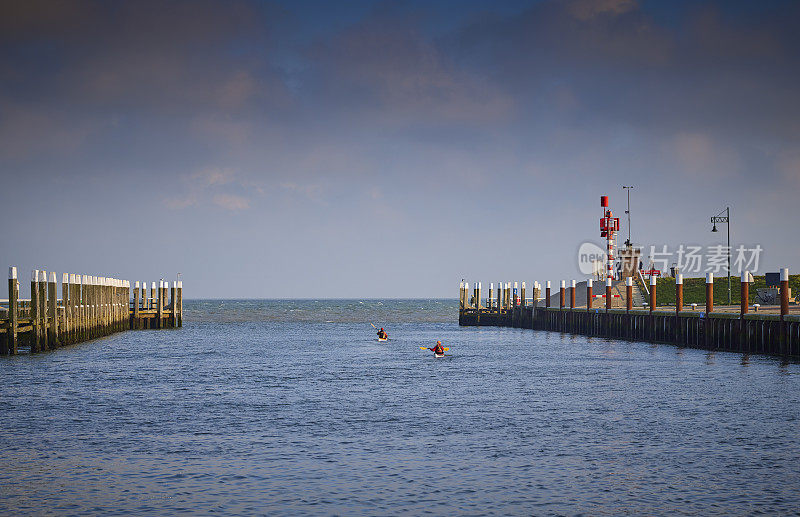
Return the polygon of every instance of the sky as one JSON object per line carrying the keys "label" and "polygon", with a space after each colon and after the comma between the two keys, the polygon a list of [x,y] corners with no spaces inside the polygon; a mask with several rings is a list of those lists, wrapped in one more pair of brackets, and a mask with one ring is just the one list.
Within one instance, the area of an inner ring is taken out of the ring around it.
{"label": "sky", "polygon": [[608,195],[616,216],[623,216],[620,242],[627,237],[625,185],[631,185],[631,239],[644,248],[725,245],[725,227],[713,234],[709,218],[730,207],[731,245],[763,249],[757,271],[800,270],[800,52],[800,2],[732,2],[619,0],[515,1],[272,1],[46,1],[0,2],[0,263],[18,266],[25,281],[33,268],[142,280],[183,279],[186,298],[359,298],[456,297],[459,282],[538,281],[585,278],[578,268],[578,247],[585,242],[603,243],[599,235],[600,195]]}

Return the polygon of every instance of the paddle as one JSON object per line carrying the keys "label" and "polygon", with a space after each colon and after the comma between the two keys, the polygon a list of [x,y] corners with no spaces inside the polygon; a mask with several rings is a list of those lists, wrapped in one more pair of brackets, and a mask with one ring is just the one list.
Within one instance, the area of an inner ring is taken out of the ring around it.
{"label": "paddle", "polygon": [[[433,350],[433,348],[425,347],[420,347],[422,346],[418,347],[422,350]],[[449,347],[446,347],[442,349],[445,351],[449,351]]]}

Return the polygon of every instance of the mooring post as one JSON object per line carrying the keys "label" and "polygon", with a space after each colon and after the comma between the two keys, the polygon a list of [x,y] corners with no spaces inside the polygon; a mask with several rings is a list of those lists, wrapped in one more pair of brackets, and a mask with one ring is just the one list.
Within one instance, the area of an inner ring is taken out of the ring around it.
{"label": "mooring post", "polygon": [[546,284],[546,292],[545,296],[546,300],[545,299],[546,304],[546,308],[550,308],[551,304],[550,302],[551,292],[551,281],[547,281]]}
{"label": "mooring post", "polygon": [[511,296],[511,282],[506,282],[505,286],[506,290],[505,297],[506,309],[511,309],[511,303],[512,305]]}
{"label": "mooring post", "polygon": [[741,273],[740,288],[740,307],[739,330],[739,349],[744,352],[746,343],[749,352],[749,333],[747,330],[747,323],[744,317],[748,312],[749,304],[749,271],[746,270]]}
{"label": "mooring post", "polygon": [[39,346],[41,330],[39,319],[39,304],[38,300],[39,292],[38,286],[39,278],[39,270],[32,270],[31,277],[31,298],[29,308],[29,315],[32,327],[32,331],[30,334],[30,347],[31,353],[35,353],[39,351],[38,345]]}
{"label": "mooring post", "polygon": [[629,313],[633,307],[633,281],[632,277],[626,277],[626,309]]}
{"label": "mooring post", "polygon": [[76,279],[79,283],[80,293],[79,303],[80,321],[80,337],[81,341],[87,340],[89,333],[89,309],[88,305],[89,295],[89,275],[76,274]]}
{"label": "mooring post", "polygon": [[789,312],[789,272],[788,268],[780,268],[780,313],[782,321]]}
{"label": "mooring post", "polygon": [[593,281],[591,278],[587,280],[587,312],[591,311],[591,310],[593,306]]}
{"label": "mooring post", "polygon": [[710,316],[714,309],[713,290],[713,273],[709,272],[706,276],[706,309],[704,331],[704,346],[708,350],[711,340],[710,334],[713,328]]}
{"label": "mooring post", "polygon": [[178,327],[182,327],[182,307],[183,309],[182,302],[182,280],[178,280],[178,288],[177,292],[178,298]]}
{"label": "mooring post", "polygon": [[566,287],[565,281],[561,279],[560,286],[560,310],[564,311],[566,299],[565,300],[566,293],[565,295],[566,290],[565,285]]}
{"label": "mooring post", "polygon": [[575,309],[576,287],[576,282],[575,280],[571,280],[570,291],[570,309],[573,310]]}
{"label": "mooring post", "polygon": [[[164,281],[160,279],[159,284],[157,298],[157,328],[162,328],[163,306],[163,299],[162,294],[164,286]],[[468,289],[468,284],[465,284],[466,290]]]}
{"label": "mooring post", "polygon": [[650,305],[649,309],[652,314],[657,304],[656,300],[657,298],[656,294],[657,284],[657,278],[651,274],[650,279]]}
{"label": "mooring post", "polygon": [[493,300],[494,284],[490,282],[490,286],[488,291],[487,302],[487,308],[490,312],[491,311],[493,307]]}
{"label": "mooring post", "polygon": [[48,315],[49,321],[48,342],[48,346],[50,349],[54,349],[59,346],[59,333],[58,322],[57,299],[57,288],[56,273],[51,271],[50,273],[48,285]]}
{"label": "mooring post", "polygon": [[[538,306],[538,301],[540,293],[540,285],[538,281],[534,281],[533,287],[532,300],[532,305],[534,309],[535,310]],[[535,318],[535,313],[533,315]]]}
{"label": "mooring post", "polygon": [[677,343],[684,344],[685,341],[681,324],[680,313],[683,309],[683,275],[679,273],[675,277],[676,310],[675,312],[674,327],[674,334],[675,334]]}
{"label": "mooring post", "polygon": [[140,309],[139,305],[140,301],[140,282],[135,280],[134,294],[133,319],[130,324],[130,329],[139,328],[138,325]]}
{"label": "mooring post", "polygon": [[605,307],[607,313],[611,307],[612,293],[612,280],[610,276],[606,278],[606,297],[605,295],[606,300]]}
{"label": "mooring post", "polygon": [[62,276],[61,288],[63,311],[62,327],[60,330],[60,340],[62,345],[66,345],[69,344],[69,328],[70,324],[69,317],[70,310],[69,305],[69,293],[70,289],[69,282],[69,273],[63,273]]}
{"label": "mooring post", "polygon": [[9,269],[8,293],[9,297],[9,317],[6,338],[6,352],[12,355],[16,355],[18,350],[18,318],[19,314],[18,310],[19,298],[19,282],[17,276],[17,268],[12,265]]}
{"label": "mooring post", "polygon": [[712,313],[714,309],[714,304],[713,295],[714,291],[713,287],[714,279],[713,273],[708,272],[706,276],[706,313]]}
{"label": "mooring post", "polygon": [[788,268],[780,268],[780,328],[781,353],[786,355],[789,351],[788,342],[787,323],[785,319],[789,312],[789,272]]}
{"label": "mooring post", "polygon": [[42,351],[47,350],[48,340],[47,302],[47,273],[45,270],[41,270],[39,274],[38,291],[38,304],[39,302],[38,313],[41,330],[39,348]]}
{"label": "mooring post", "polygon": [[526,282],[522,281],[524,282],[521,282],[521,287],[520,294],[521,306],[524,307],[526,306]]}

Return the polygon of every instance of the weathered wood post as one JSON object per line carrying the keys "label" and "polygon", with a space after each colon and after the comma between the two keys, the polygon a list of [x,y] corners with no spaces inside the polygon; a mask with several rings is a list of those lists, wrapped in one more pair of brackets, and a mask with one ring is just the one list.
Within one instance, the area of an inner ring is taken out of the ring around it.
{"label": "weathered wood post", "polygon": [[780,340],[781,354],[787,354],[789,350],[787,345],[788,343],[787,323],[785,319],[789,312],[789,272],[788,268],[780,268]]}
{"label": "weathered wood post", "polygon": [[490,312],[491,311],[493,307],[493,298],[494,284],[490,282],[490,285],[487,298],[487,308]]}
{"label": "weathered wood post", "polygon": [[88,275],[76,274],[76,280],[78,284],[79,293],[78,294],[78,307],[80,316],[79,331],[80,340],[83,341],[88,339]]}
{"label": "weathered wood post", "polygon": [[70,309],[69,298],[70,294],[69,273],[63,273],[62,278],[61,287],[63,310],[62,328],[60,330],[60,340],[62,345],[66,345],[70,344]]}
{"label": "weathered wood post", "polygon": [[587,312],[591,311],[593,304],[593,281],[591,278],[587,280]]}
{"label": "weathered wood post", "polygon": [[546,292],[545,297],[546,308],[550,309],[551,303],[550,305],[551,289],[551,281],[547,281],[546,283],[546,287],[545,292]]}
{"label": "weathered wood post", "polygon": [[496,292],[497,300],[497,311],[499,314],[502,310],[502,295],[501,293],[503,289],[503,285],[502,282],[498,282],[497,287],[497,294]]}
{"label": "weathered wood post", "polygon": [[[147,282],[143,281],[141,285],[141,299],[142,309],[145,310],[147,309]],[[137,328],[141,328],[141,324],[139,323],[138,322],[139,327]]]}
{"label": "weathered wood post", "polygon": [[29,309],[29,313],[32,329],[30,336],[30,349],[31,353],[35,353],[39,351],[39,345],[41,332],[41,328],[39,318],[39,303],[38,299],[39,295],[39,290],[38,286],[39,278],[39,270],[32,270],[31,277],[31,297]]}
{"label": "weathered wood post", "polygon": [[177,282],[178,286],[177,290],[178,302],[178,316],[177,323],[179,328],[182,327],[182,308],[183,310],[182,301],[182,279]]}
{"label": "weathered wood post", "polygon": [[576,282],[575,280],[571,280],[570,291],[570,309],[573,310],[575,309],[576,287]]}
{"label": "weathered wood post", "polygon": [[[177,327],[177,307],[176,300],[177,282],[173,282],[170,293],[171,319],[170,326],[174,328]],[[480,309],[480,289],[478,286],[476,289],[476,309]]]}
{"label": "weathered wood post", "polygon": [[748,312],[749,304],[749,271],[746,270],[741,273],[740,288],[740,307],[739,330],[739,344],[740,350],[744,351],[746,347],[749,349],[749,338],[748,334],[747,323],[744,317]]}
{"label": "weathered wood post", "polygon": [[656,302],[657,296],[656,297],[657,279],[655,276],[651,275],[650,278],[650,305],[649,309],[652,314],[656,306]]}
{"label": "weathered wood post", "polygon": [[521,306],[524,307],[526,306],[526,282],[522,281],[524,282],[521,282],[520,294]]}
{"label": "weathered wood post", "polygon": [[706,278],[706,313],[712,313],[714,309],[714,301],[713,297],[714,291],[713,286],[714,280],[713,273],[707,273]]}
{"label": "weathered wood post", "polygon": [[[540,295],[540,285],[538,281],[534,281],[532,297],[532,305],[534,309],[535,310],[538,306],[538,302]],[[535,314],[534,312],[534,316],[535,318]]]}
{"label": "weathered wood post", "polygon": [[19,312],[18,308],[19,300],[19,282],[17,276],[17,268],[12,265],[9,269],[8,295],[9,297],[9,315],[6,344],[7,348],[5,352],[16,356],[18,349],[18,322]]}
{"label": "weathered wood post", "polygon": [[626,278],[626,307],[627,313],[631,311],[633,307],[633,280],[630,276]]}
{"label": "weathered wood post", "polygon": [[57,284],[56,273],[52,271],[50,273],[48,285],[48,300],[47,311],[49,320],[48,335],[48,348],[53,349],[57,348],[59,344],[58,312],[57,307]]}
{"label": "weathered wood post", "polygon": [[[477,282],[476,286],[476,292],[475,299],[476,309],[479,310],[481,309],[482,289],[482,283],[481,282]],[[175,320],[175,325],[173,326],[177,326],[177,317]],[[176,293],[177,295],[177,290]]]}
{"label": "weathered wood post", "polygon": [[710,334],[713,327],[711,323],[711,318],[709,317],[713,311],[714,307],[713,292],[713,273],[709,272],[706,276],[706,309],[704,329],[704,345],[707,350],[709,347],[711,338]]}
{"label": "weathered wood post", "polygon": [[459,310],[462,311],[465,309],[465,304],[464,283],[465,282],[461,281],[459,287]]}
{"label": "weathered wood post", "polygon": [[678,344],[684,344],[685,342],[680,317],[680,313],[683,309],[684,300],[683,299],[683,275],[679,273],[675,277],[675,282],[676,304],[674,331]]}
{"label": "weathered wood post", "polygon": [[41,328],[41,333],[40,337],[39,350],[43,351],[47,350],[48,340],[47,300],[47,273],[45,270],[41,270],[39,274],[38,291],[38,301],[39,305],[38,310],[38,315]]}
{"label": "weathered wood post", "polygon": [[560,287],[560,310],[564,311],[565,305],[565,285],[566,285],[564,280],[561,280]]}
{"label": "weathered wood post", "polygon": [[[157,328],[162,328],[163,308],[164,310],[162,293],[163,289],[163,280],[159,280],[159,284],[157,298]],[[469,284],[464,284],[466,288]]]}
{"label": "weathered wood post", "polygon": [[133,318],[131,321],[130,328],[134,329],[139,328],[138,325],[140,309],[139,305],[140,303],[140,282],[135,280],[134,293]]}

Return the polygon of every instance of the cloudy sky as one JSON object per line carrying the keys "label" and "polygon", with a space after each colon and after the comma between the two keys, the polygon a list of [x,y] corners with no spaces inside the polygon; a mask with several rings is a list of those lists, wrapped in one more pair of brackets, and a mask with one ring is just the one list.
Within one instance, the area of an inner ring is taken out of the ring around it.
{"label": "cloudy sky", "polygon": [[30,268],[111,275],[131,279],[172,279],[181,271],[188,297],[455,297],[459,279],[490,281],[581,279],[576,256],[580,243],[599,238],[600,195],[607,193],[620,216],[625,208],[622,185],[632,185],[633,240],[643,245],[720,244],[726,233],[711,233],[709,218],[730,205],[733,245],[762,246],[760,272],[787,265],[800,274],[800,62],[800,3],[599,0],[478,2],[474,1],[235,2],[197,1],[95,1],[2,2],[0,11],[0,263],[19,266],[26,280]]}

